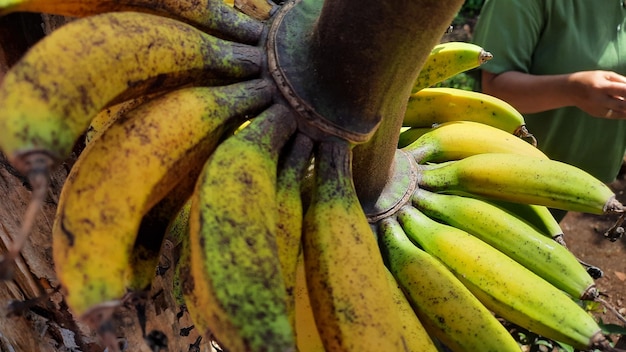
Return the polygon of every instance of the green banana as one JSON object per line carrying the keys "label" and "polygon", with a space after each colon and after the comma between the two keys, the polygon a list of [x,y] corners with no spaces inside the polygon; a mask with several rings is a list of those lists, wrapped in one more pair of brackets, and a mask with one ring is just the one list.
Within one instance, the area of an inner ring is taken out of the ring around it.
{"label": "green banana", "polygon": [[576,299],[592,300],[596,298],[598,293],[593,279],[572,253],[519,218],[487,202],[475,198],[434,193],[418,188],[411,197],[412,204],[426,215],[471,234],[489,244]]}
{"label": "green banana", "polygon": [[559,223],[546,206],[531,204],[511,202],[492,199],[483,199],[487,202],[502,209],[523,220],[532,226],[538,231],[544,235],[554,240],[562,245],[565,245],[564,238],[564,233]]}
{"label": "green banana", "polygon": [[276,199],[278,212],[277,219],[276,241],[278,250],[278,255],[281,265],[282,272],[287,294],[287,304],[290,320],[295,330],[295,300],[296,270],[298,258],[301,252],[301,239],[303,215],[303,207],[301,197],[301,182],[305,172],[310,163],[313,147],[313,141],[306,135],[298,133],[287,146],[284,154],[279,161],[279,169],[277,183],[277,192]]}
{"label": "green banana", "polygon": [[130,11],[141,12],[172,18],[192,25],[206,32],[244,43],[255,44],[259,39],[263,30],[262,23],[236,10],[221,0],[161,0],[155,1],[145,0],[3,0],[0,3],[0,16],[14,12],[27,12],[44,13],[75,17],[85,17],[110,12]]}
{"label": "green banana", "polygon": [[108,105],[134,98],[141,95],[195,82],[205,85],[220,82],[231,82],[258,75],[262,59],[260,48],[225,41],[209,35],[184,23],[158,16],[131,12],[119,12],[78,19],[63,26],[41,40],[6,74],[0,87],[0,147],[15,168],[27,175],[29,167],[23,160],[30,154],[44,154],[57,161],[67,158],[73,146],[95,115]]}
{"label": "green banana", "polygon": [[492,54],[486,51],[480,46],[467,42],[448,42],[435,45],[422,67],[413,87],[412,92],[414,93],[422,89],[443,81],[465,71],[478,67],[492,58]]}
{"label": "green banana", "polygon": [[520,351],[518,345],[504,327],[480,301],[437,259],[415,246],[407,237],[397,220],[391,217],[379,221],[377,233],[380,249],[385,260],[385,264],[405,293],[419,319],[432,337],[436,337],[455,352],[492,351]]}
{"label": "green banana", "polygon": [[198,180],[193,197],[190,217],[191,271],[192,281],[184,285],[185,300],[191,302],[199,311],[190,311],[195,326],[208,338],[214,333],[219,344],[232,351],[266,350],[275,351],[292,351],[296,343],[287,310],[287,295],[282,275],[276,240],[278,210],[276,200],[277,168],[280,151],[296,129],[296,122],[291,110],[281,104],[275,104],[254,118],[249,125],[221,143],[206,163]]}
{"label": "green banana", "polygon": [[469,121],[453,121],[440,124],[425,133],[403,149],[414,157],[417,163],[440,162],[462,159],[471,155],[487,153],[507,153],[533,156],[538,158],[549,159],[546,155],[533,145],[509,133],[486,124]]}
{"label": "green banana", "polygon": [[566,343],[580,349],[607,347],[608,343],[595,319],[563,292],[509,257],[486,243],[462,230],[434,221],[410,205],[400,209],[397,214],[401,226],[412,241],[418,244],[427,252],[441,260],[485,306],[496,314],[513,323],[553,340]]}
{"label": "green banana", "polygon": [[173,189],[185,181],[192,187],[203,163],[215,148],[224,133],[236,127],[247,114],[253,114],[270,104],[274,87],[262,79],[223,87],[208,87],[188,88],[168,93],[137,108],[108,128],[101,137],[88,144],[75,163],[63,187],[53,227],[53,252],[56,272],[66,293],[65,298],[69,307],[77,317],[87,315],[93,308],[121,298],[135,281],[135,274],[131,265],[133,258],[132,252],[142,217]]}
{"label": "green banana", "polygon": [[303,247],[307,285],[316,323],[326,351],[403,351],[403,330],[398,318],[398,313],[392,305],[392,294],[374,235],[361,206],[353,185],[351,168],[352,146],[346,141],[326,141],[319,144],[315,153],[315,182],[311,202],[305,215],[303,233]]}
{"label": "green banana", "polygon": [[423,168],[418,174],[418,182],[419,186],[432,191],[466,194],[520,203],[536,204],[564,210],[585,212],[595,214],[604,214],[624,211],[624,206],[618,201],[610,188],[602,182],[579,168],[558,161],[528,156],[502,153],[476,154],[435,168]]}
{"label": "green banana", "polygon": [[403,148],[409,145],[415,141],[424,134],[432,130],[432,127],[420,127],[416,128],[408,127],[402,127],[401,134],[400,132],[398,143],[398,148]]}
{"label": "green banana", "polygon": [[506,102],[498,98],[483,93],[454,88],[440,87],[442,88],[425,88],[411,95],[408,102],[403,122],[403,126],[418,127],[428,127],[445,122],[462,120],[480,122],[498,128],[522,138],[528,138],[536,145],[534,138],[527,130],[524,118],[516,109]]}
{"label": "green banana", "polygon": [[399,321],[401,322],[403,330],[404,342],[407,351],[416,352],[436,352],[438,351],[433,341],[419,319],[402,289],[388,269],[386,271],[389,283],[392,289],[393,298],[392,302],[399,312]]}
{"label": "green banana", "polygon": [[[488,202],[506,211],[528,223],[541,233],[551,238],[562,246],[567,247],[563,230],[558,222],[547,207],[539,205],[509,202],[505,201],[500,201],[492,199],[483,199]],[[577,259],[580,264],[585,267],[590,276],[595,279],[599,279],[604,275],[602,269],[578,259]]]}

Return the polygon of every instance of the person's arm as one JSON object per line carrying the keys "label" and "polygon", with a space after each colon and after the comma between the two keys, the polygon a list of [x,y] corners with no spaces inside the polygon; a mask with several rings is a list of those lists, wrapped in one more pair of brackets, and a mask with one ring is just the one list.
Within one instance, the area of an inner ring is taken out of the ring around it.
{"label": "person's arm", "polygon": [[618,119],[626,119],[626,77],[613,72],[605,71],[583,71],[569,74],[553,75],[535,75],[514,71],[508,71],[498,74],[482,70],[482,91],[506,101],[522,113],[534,113],[567,106],[575,106],[595,117]]}

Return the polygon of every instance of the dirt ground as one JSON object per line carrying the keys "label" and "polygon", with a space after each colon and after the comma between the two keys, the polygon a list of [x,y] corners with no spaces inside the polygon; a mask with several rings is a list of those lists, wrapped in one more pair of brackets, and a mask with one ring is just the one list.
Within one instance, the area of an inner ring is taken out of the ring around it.
{"label": "dirt ground", "polygon": [[[605,231],[611,227],[617,219],[616,215],[606,216],[569,212],[561,223],[567,247],[582,261],[600,268],[603,272],[603,276],[595,281],[603,299],[615,307],[622,315],[626,314],[626,234],[613,243],[604,237]],[[626,204],[626,164],[617,179],[610,186],[614,191],[618,200]],[[612,312],[606,309],[601,309],[595,314],[605,322],[623,325]]]}

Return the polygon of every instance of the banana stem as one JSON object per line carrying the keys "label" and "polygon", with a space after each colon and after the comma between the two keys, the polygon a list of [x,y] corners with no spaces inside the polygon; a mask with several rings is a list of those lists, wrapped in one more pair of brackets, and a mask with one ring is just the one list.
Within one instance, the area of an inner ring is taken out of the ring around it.
{"label": "banana stem", "polygon": [[328,103],[319,105],[319,113],[334,123],[356,132],[365,133],[379,127],[371,141],[354,148],[354,176],[355,186],[362,204],[375,202],[390,178],[393,161],[406,105],[413,84],[430,51],[440,40],[462,4],[463,0],[440,1],[434,0],[401,1],[353,0],[337,1],[326,0],[313,32],[311,49],[318,90],[322,96],[317,98]]}

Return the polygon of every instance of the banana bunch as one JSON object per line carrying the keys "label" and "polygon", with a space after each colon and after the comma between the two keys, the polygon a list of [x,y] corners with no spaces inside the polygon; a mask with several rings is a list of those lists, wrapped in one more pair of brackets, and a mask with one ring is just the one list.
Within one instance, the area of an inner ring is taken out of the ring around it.
{"label": "banana bunch", "polygon": [[47,187],[45,180],[50,170],[77,154],[61,193],[53,226],[52,247],[55,268],[68,308],[96,331],[109,351],[119,351],[113,329],[116,310],[145,298],[167,243],[171,243],[175,273],[171,289],[179,304],[186,306],[199,334],[231,351],[438,351],[444,346],[455,351],[520,351],[520,347],[495,315],[550,338],[581,348],[611,349],[596,322],[574,300],[595,300],[600,292],[585,269],[562,243],[563,234],[547,207],[601,214],[625,211],[607,187],[579,169],[549,159],[537,149],[521,115],[507,103],[482,94],[429,86],[457,73],[477,67],[492,56],[480,47],[464,43],[447,43],[434,47],[409,97],[397,155],[409,161],[406,168],[393,168],[405,194],[381,214],[366,214],[353,184],[352,161],[355,142],[337,133],[337,126],[304,116],[308,108],[283,95],[287,85],[271,75],[266,44],[272,17],[281,6],[265,0],[182,0],[0,0],[0,15],[21,11],[52,13],[78,18],[41,39],[6,75],[0,85],[0,149],[16,169],[30,179],[36,192],[19,237],[0,259],[0,276],[7,279]]}

